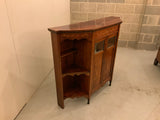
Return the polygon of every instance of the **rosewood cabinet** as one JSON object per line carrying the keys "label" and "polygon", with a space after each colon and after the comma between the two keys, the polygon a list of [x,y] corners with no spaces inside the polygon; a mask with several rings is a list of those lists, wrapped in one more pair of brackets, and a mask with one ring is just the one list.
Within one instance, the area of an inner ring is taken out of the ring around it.
{"label": "rosewood cabinet", "polygon": [[160,46],[156,57],[154,61],[154,65],[158,65],[159,62],[160,64]]}
{"label": "rosewood cabinet", "polygon": [[51,33],[53,53],[55,72],[56,84],[58,104],[61,108],[64,108],[64,99],[68,98],[81,97],[86,97],[88,100],[88,104],[92,94],[101,87],[108,81],[111,86],[115,58],[117,46],[119,30],[122,22],[119,17],[108,17],[95,20],[74,24],[58,27],[48,28]]}

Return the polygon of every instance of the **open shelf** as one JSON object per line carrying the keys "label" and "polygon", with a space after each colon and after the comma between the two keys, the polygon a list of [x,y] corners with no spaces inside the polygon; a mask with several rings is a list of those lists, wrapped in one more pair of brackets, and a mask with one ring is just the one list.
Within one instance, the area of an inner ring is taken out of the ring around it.
{"label": "open shelf", "polygon": [[82,97],[82,96],[87,98],[88,96],[88,92],[89,86],[88,88],[89,82],[89,76],[87,76],[84,74],[83,74],[79,76],[67,76],[63,77],[63,85],[64,83],[63,87],[64,95],[64,99],[67,98],[69,98]]}
{"label": "open shelf", "polygon": [[85,92],[80,90],[81,89],[75,88],[71,88],[73,89],[70,89],[64,92],[64,99],[69,98],[74,98],[83,97],[81,96],[88,98],[87,92],[86,94]]}
{"label": "open shelf", "polygon": [[89,85],[90,71],[90,61],[91,55],[89,54],[91,51],[92,50],[90,45],[91,43],[85,39],[81,40],[67,40],[67,39],[63,41],[61,45],[61,65],[62,69],[63,91],[63,95],[64,99],[67,98],[84,97],[88,98]]}
{"label": "open shelf", "polygon": [[88,76],[89,76],[89,71],[88,71],[85,69],[81,67],[74,65],[72,65],[72,66],[63,71],[63,75],[62,76],[64,77],[68,75],[72,76],[77,75],[78,76],[82,74],[84,74]]}
{"label": "open shelf", "polygon": [[75,49],[70,49],[66,50],[61,53],[61,57],[64,57],[77,52],[77,50]]}

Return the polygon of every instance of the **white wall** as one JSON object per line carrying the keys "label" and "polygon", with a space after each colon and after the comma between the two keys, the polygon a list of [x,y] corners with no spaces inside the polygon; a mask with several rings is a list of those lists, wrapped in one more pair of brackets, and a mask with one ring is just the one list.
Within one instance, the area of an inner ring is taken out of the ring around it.
{"label": "white wall", "polygon": [[1,19],[0,26],[0,120],[12,120],[23,106],[26,103],[37,88],[44,79],[48,72],[53,68],[52,57],[52,53],[50,35],[49,31],[47,31],[48,26],[49,27],[67,24],[70,22],[70,6],[69,0],[0,0],[0,21]]}

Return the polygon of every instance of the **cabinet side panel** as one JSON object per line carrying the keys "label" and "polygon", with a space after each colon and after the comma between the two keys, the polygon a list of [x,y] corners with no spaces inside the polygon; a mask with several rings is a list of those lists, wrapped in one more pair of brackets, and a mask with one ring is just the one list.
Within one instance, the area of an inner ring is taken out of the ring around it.
{"label": "cabinet side panel", "polygon": [[114,55],[112,68],[111,75],[111,83],[112,81],[114,69],[115,59],[116,58],[117,46],[119,37],[120,25],[122,24],[119,24],[118,27],[118,32],[116,33],[116,37],[115,48]]}
{"label": "cabinet side panel", "polygon": [[82,67],[88,70],[89,71],[90,71],[91,59],[91,44],[92,46],[91,42],[86,39],[82,40],[77,40],[75,44],[75,46],[77,50],[77,54],[75,56],[75,64],[80,66],[81,67]]}
{"label": "cabinet side panel", "polygon": [[58,102],[57,100],[59,106],[63,108],[64,108],[64,103],[63,90],[63,86],[62,75],[61,64],[60,49],[60,44],[59,40],[60,42],[59,37],[60,39],[59,35],[58,35],[55,33],[51,33],[52,43],[53,54],[54,62],[55,74],[56,82],[57,98]]}
{"label": "cabinet side panel", "polygon": [[96,89],[96,86],[97,88],[100,84],[101,72],[102,62],[103,52],[99,53],[98,53],[94,55],[94,64],[93,77],[94,75],[92,85],[92,89]]}
{"label": "cabinet side panel", "polygon": [[94,43],[93,32],[92,32],[88,40],[90,41],[91,48],[89,49],[91,49],[90,54],[91,54],[90,63],[90,72],[89,85],[89,100],[90,98],[92,93],[92,89],[93,79],[94,78],[93,74],[94,66],[93,67],[94,61],[93,63],[94,59]]}

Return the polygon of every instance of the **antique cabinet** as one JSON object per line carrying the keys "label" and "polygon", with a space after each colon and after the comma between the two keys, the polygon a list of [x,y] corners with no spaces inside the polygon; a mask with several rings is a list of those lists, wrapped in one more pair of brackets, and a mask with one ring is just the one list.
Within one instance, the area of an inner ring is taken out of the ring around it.
{"label": "antique cabinet", "polygon": [[156,57],[154,61],[154,65],[158,65],[159,62],[160,64],[160,46]]}
{"label": "antique cabinet", "polygon": [[68,98],[81,97],[86,97],[88,100],[88,105],[92,94],[101,87],[107,82],[111,85],[113,73],[114,64],[116,52],[120,25],[122,22],[119,17],[108,17],[95,20],[84,22],[58,27],[48,28],[51,33],[51,38],[53,51],[56,83],[57,94],[58,104],[61,108],[64,108],[64,99]]}

